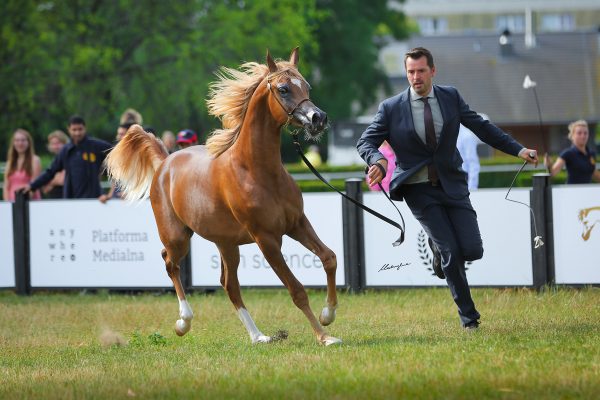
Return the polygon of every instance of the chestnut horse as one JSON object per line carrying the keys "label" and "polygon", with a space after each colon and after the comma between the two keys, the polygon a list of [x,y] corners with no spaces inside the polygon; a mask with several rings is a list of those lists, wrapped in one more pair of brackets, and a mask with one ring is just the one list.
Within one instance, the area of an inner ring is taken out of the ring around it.
{"label": "chestnut horse", "polygon": [[[318,237],[303,211],[303,200],[300,190],[283,166],[280,149],[282,127],[289,123],[303,128],[309,136],[317,137],[327,124],[327,115],[309,100],[309,85],[297,69],[298,48],[292,51],[289,61],[275,62],[267,51],[267,65],[244,63],[239,70],[222,68],[217,81],[212,84],[208,102],[209,112],[221,120],[224,128],[213,131],[205,146],[193,146],[169,155],[160,141],[137,125],[132,126],[124,137],[108,156],[106,163],[109,174],[122,188],[127,199],[150,199],[163,247],[162,254],[167,272],[173,283],[179,300],[180,317],[175,326],[176,333],[181,336],[190,331],[193,315],[180,280],[180,262],[189,250],[191,237],[194,232],[217,245],[221,257],[221,283],[234,306],[253,343],[264,343],[274,340],[258,329],[246,308],[241,296],[237,272],[240,259],[239,245],[255,242],[274,271],[289,291],[294,303],[307,316],[319,343],[326,345],[341,343],[340,339],[330,336],[323,328],[334,321],[337,302],[335,273],[337,266],[336,256]],[[327,301],[318,321],[312,311],[304,287],[291,272],[281,252],[283,234],[298,241],[322,260],[327,279]]]}

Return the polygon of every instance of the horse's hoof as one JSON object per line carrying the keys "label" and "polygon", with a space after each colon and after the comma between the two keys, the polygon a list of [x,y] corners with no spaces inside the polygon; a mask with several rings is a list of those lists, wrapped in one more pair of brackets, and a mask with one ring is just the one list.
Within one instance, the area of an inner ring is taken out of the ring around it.
{"label": "horse's hoof", "polygon": [[186,334],[191,328],[191,322],[187,320],[180,319],[176,321],[175,327],[175,331],[178,336],[182,336]]}
{"label": "horse's hoof", "polygon": [[336,316],[336,309],[325,306],[322,311],[319,318],[320,322],[323,326],[327,326],[331,324],[335,320]]}
{"label": "horse's hoof", "polygon": [[264,335],[260,335],[258,336],[252,340],[253,345],[254,344],[261,343],[270,343],[273,341],[271,337],[269,336]]}
{"label": "horse's hoof", "polygon": [[334,345],[338,345],[342,343],[342,341],[341,339],[330,336],[328,336],[322,340],[322,344],[326,346]]}

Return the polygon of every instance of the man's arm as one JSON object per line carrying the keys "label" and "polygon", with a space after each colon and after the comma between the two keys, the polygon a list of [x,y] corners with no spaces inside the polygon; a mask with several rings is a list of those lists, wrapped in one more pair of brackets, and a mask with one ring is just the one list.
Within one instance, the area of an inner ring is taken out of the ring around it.
{"label": "man's arm", "polygon": [[533,149],[529,149],[518,142],[508,134],[470,109],[458,93],[459,102],[460,122],[474,133],[479,139],[493,147],[510,155],[516,156],[530,163],[537,165],[538,161],[537,151]]}
{"label": "man's arm", "polygon": [[36,190],[43,186],[52,180],[55,174],[60,171],[64,169],[63,155],[66,151],[61,151],[54,159],[50,166],[25,189],[26,193],[28,190]]}
{"label": "man's arm", "polygon": [[[388,121],[383,101],[379,106],[377,113],[372,122],[363,133],[357,143],[357,149],[362,159],[370,166],[368,172],[368,182],[371,186],[380,182],[385,176],[385,171],[387,171],[387,160],[379,149],[384,140],[389,140]],[[378,163],[381,167],[374,164]]]}

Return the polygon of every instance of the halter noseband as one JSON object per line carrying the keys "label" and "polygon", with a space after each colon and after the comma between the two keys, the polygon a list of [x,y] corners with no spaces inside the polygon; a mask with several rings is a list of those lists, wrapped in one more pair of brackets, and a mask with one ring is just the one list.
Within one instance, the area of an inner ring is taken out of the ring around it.
{"label": "halter noseband", "polygon": [[293,118],[293,114],[300,106],[302,104],[307,101],[311,101],[308,97],[303,99],[294,106],[292,110],[288,112],[288,111],[285,106],[282,102],[277,94],[273,92],[272,87],[270,83],[270,77],[267,77],[267,88],[270,93],[271,93],[283,110],[288,116],[286,123],[287,126],[289,123]]}

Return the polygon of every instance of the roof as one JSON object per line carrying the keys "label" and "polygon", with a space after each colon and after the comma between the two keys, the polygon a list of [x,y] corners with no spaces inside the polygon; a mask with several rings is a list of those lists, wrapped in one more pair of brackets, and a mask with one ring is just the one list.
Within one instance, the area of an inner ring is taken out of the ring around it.
{"label": "roof", "polygon": [[[544,124],[562,124],[578,119],[585,119],[589,122],[598,122],[600,118],[600,34],[595,31],[580,32],[540,33],[536,34],[536,48],[526,48],[523,34],[510,35],[514,52],[509,56],[500,56],[499,35],[444,36],[414,37],[403,43],[408,49],[420,46],[429,49],[433,54],[436,67],[435,84],[455,86],[473,110],[488,114],[493,123],[507,125],[538,124],[538,113],[535,98],[537,93]],[[408,80],[404,77],[392,79],[393,92],[397,93],[408,87]],[[526,74],[537,83],[536,90],[522,88]],[[377,104],[367,111],[374,115]],[[395,45],[396,50],[404,47]]]}

